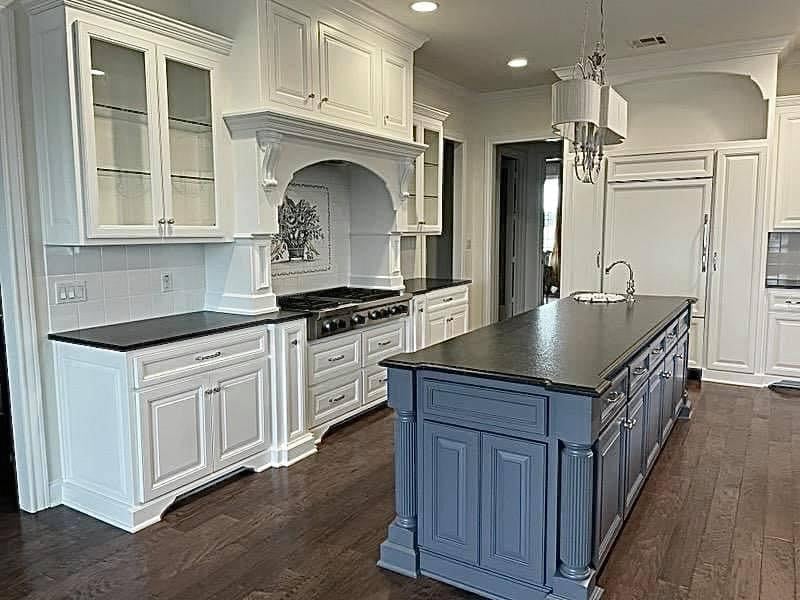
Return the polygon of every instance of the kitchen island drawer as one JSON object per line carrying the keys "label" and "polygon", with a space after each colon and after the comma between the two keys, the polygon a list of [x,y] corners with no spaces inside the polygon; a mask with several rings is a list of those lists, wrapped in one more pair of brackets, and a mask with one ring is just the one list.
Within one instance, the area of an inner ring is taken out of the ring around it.
{"label": "kitchen island drawer", "polygon": [[650,349],[648,348],[638,354],[629,364],[629,396],[632,396],[639,388],[643,384],[648,380],[650,369],[651,360]]}
{"label": "kitchen island drawer", "polygon": [[362,405],[362,374],[360,370],[351,375],[321,383],[310,388],[311,427],[324,423],[358,408]]}
{"label": "kitchen island drawer", "polygon": [[530,394],[522,387],[514,384],[478,385],[467,383],[456,383],[431,376],[424,379],[421,400],[424,418],[464,426],[479,425],[485,429],[512,432],[516,434],[547,435],[547,418],[548,400],[546,396]]}
{"label": "kitchen island drawer", "polygon": [[361,334],[357,333],[309,344],[308,349],[308,385],[314,385],[330,379],[343,376],[353,371],[360,369],[362,365],[362,343]]}
{"label": "kitchen island drawer", "polygon": [[612,381],[611,386],[599,399],[601,415],[601,427],[604,427],[616,414],[624,405],[628,397],[628,384],[629,378],[628,373],[628,369],[626,367],[616,375]]}
{"label": "kitchen island drawer", "polygon": [[265,328],[259,327],[228,333],[203,337],[192,341],[175,343],[133,353],[130,359],[135,389],[168,382],[210,370],[262,357],[266,358],[268,354],[268,333]]}
{"label": "kitchen island drawer", "polygon": [[406,324],[405,319],[398,319],[392,323],[378,328],[370,329],[366,329],[363,334],[363,346],[364,366],[370,366],[377,365],[381,360],[390,356],[405,352],[406,348],[405,340]]}

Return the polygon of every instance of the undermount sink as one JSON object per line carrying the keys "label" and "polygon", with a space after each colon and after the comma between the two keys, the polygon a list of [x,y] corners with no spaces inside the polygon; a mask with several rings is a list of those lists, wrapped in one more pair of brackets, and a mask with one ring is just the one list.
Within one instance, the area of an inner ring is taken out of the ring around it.
{"label": "undermount sink", "polygon": [[614,303],[626,301],[626,296],[614,293],[594,292],[580,292],[582,293],[577,293],[572,296],[576,301],[586,303]]}

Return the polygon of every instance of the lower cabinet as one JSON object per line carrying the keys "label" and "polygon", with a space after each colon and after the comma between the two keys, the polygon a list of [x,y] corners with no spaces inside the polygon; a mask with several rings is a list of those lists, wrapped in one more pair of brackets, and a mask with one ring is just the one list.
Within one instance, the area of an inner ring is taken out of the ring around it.
{"label": "lower cabinet", "polygon": [[464,285],[413,297],[411,309],[412,314],[409,324],[409,351],[416,351],[421,349],[467,333],[469,326],[469,287]]}
{"label": "lower cabinet", "polygon": [[800,313],[778,312],[771,312],[768,316],[767,329],[765,372],[770,375],[800,377]]}
{"label": "lower cabinet", "polygon": [[688,361],[689,343],[688,336],[683,336],[677,345],[674,356],[674,372],[673,395],[673,417],[677,419],[681,407],[681,403],[687,383],[688,375]]}
{"label": "lower cabinet", "polygon": [[647,385],[643,385],[633,397],[627,408],[626,422],[622,423],[625,430],[625,476],[624,513],[628,515],[644,483],[646,472],[646,411],[648,403],[649,390]]}
{"label": "lower cabinet", "polygon": [[666,440],[674,424],[674,419],[673,400],[675,391],[675,351],[673,350],[666,356],[659,373],[661,380],[661,388],[660,392],[661,396],[661,441]]}
{"label": "lower cabinet", "polygon": [[420,513],[420,543],[423,548],[487,570],[537,584],[544,583],[544,557],[546,469],[546,444],[499,436],[426,421],[423,428],[423,509]]}
{"label": "lower cabinet", "polygon": [[649,472],[658,457],[661,447],[661,378],[657,370],[650,377],[645,386],[647,393],[645,408],[645,451],[646,455],[645,466],[646,472]]}
{"label": "lower cabinet", "polygon": [[621,413],[601,434],[596,444],[595,459],[595,522],[594,565],[599,566],[604,560],[622,526],[624,515],[623,489],[625,471],[623,433],[626,414],[624,408]]}

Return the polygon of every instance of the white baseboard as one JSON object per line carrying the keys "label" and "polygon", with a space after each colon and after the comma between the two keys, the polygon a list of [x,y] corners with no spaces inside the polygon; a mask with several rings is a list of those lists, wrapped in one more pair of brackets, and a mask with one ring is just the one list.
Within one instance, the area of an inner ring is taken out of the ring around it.
{"label": "white baseboard", "polygon": [[62,487],[63,483],[61,478],[54,480],[49,483],[49,506],[50,508],[61,505],[63,503],[62,498]]}
{"label": "white baseboard", "polygon": [[705,369],[702,372],[702,382],[714,383],[747,387],[754,387],[761,388],[782,380],[800,381],[800,379],[791,377],[762,374],[753,374],[737,373]]}

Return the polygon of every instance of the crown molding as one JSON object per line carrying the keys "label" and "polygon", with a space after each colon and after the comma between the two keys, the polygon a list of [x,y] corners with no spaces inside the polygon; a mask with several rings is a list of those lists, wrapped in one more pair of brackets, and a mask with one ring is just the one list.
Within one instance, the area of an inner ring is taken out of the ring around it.
{"label": "crown molding", "polygon": [[550,84],[544,84],[542,85],[532,86],[524,88],[519,88],[479,93],[477,97],[479,101],[494,102],[501,101],[524,100],[539,100],[547,98],[549,99],[552,93]]}
{"label": "crown molding", "polygon": [[445,93],[455,95],[461,97],[472,96],[476,94],[475,91],[449,80],[441,77],[416,65],[414,68],[414,80],[415,84],[420,83]]}
{"label": "crown molding", "polygon": [[[690,66],[694,65],[773,55],[779,55],[792,40],[791,36],[774,37],[688,49],[668,50],[642,55],[608,60],[607,71],[610,79],[623,78],[627,75],[646,73],[658,75],[664,72],[688,71]],[[554,72],[561,80],[571,78],[574,66],[570,65],[553,69]]]}
{"label": "crown molding", "polygon": [[386,155],[396,158],[409,160],[414,159],[427,149],[427,145],[343,127],[339,125],[318,121],[265,109],[258,109],[251,111],[228,113],[223,116],[232,137],[240,139],[249,137],[260,138],[276,134],[287,137],[301,139],[318,144],[333,145],[358,150]]}
{"label": "crown molding", "polygon": [[787,96],[780,96],[776,98],[775,104],[776,108],[785,107],[795,107],[800,106],[800,95],[789,95]]}
{"label": "crown molding", "polygon": [[35,15],[54,8],[63,7],[82,11],[107,18],[186,43],[207,49],[223,55],[229,55],[234,42],[231,38],[197,27],[167,16],[117,0],[21,0],[28,14]]}
{"label": "crown molding", "polygon": [[428,36],[405,26],[385,14],[370,7],[359,0],[329,0],[322,6],[344,18],[408,48],[412,50],[416,50],[429,40]]}
{"label": "crown molding", "polygon": [[419,102],[413,102],[413,114],[434,120],[444,122],[450,115],[450,113],[444,110]]}

